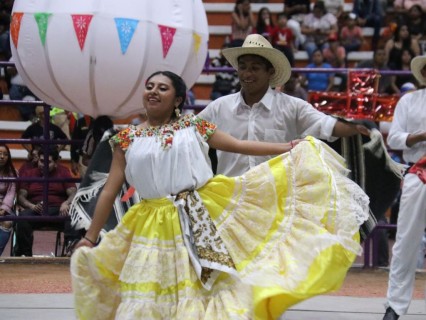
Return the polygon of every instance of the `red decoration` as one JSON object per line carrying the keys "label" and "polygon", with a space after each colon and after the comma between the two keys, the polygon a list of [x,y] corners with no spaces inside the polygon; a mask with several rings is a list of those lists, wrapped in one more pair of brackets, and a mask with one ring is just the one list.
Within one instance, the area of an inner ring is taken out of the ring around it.
{"label": "red decoration", "polygon": [[167,27],[167,26],[160,25],[158,26],[160,30],[163,48],[163,58],[165,58],[172,44],[173,40],[176,30],[176,28]]}
{"label": "red decoration", "polygon": [[18,42],[20,29],[22,17],[23,17],[24,13],[20,12],[14,12],[12,16],[12,19],[10,27],[10,31],[12,40],[15,47],[16,48],[18,48]]}
{"label": "red decoration", "polygon": [[377,90],[380,76],[376,70],[363,71],[361,70],[350,70],[348,76],[347,90],[346,93],[334,92],[309,92],[308,101],[316,108],[322,112],[348,118],[367,119],[375,121],[392,121],[394,109],[399,98],[398,95],[377,94]]}
{"label": "red decoration", "polygon": [[92,19],[93,15],[71,15],[73,21],[74,27],[78,41],[81,50],[83,50],[90,23]]}

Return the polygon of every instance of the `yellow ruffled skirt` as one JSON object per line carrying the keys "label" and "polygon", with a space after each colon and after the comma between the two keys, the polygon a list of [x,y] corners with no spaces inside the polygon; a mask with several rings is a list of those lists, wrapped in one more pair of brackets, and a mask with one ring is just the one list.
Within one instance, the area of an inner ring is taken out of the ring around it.
{"label": "yellow ruffled skirt", "polygon": [[177,319],[276,319],[292,305],[311,297],[339,289],[357,254],[361,253],[358,230],[360,225],[368,216],[368,198],[360,188],[347,178],[343,159],[326,145],[312,138],[300,144],[290,152],[279,156],[254,168],[241,177],[231,178],[220,175],[213,178],[198,191],[235,265],[236,275],[222,273],[215,282],[211,290],[204,289],[192,267],[183,239],[177,209],[167,198],[144,200],[130,209],[116,228],[108,233],[96,248],[80,248],[72,255],[71,266],[76,315],[80,319]]}

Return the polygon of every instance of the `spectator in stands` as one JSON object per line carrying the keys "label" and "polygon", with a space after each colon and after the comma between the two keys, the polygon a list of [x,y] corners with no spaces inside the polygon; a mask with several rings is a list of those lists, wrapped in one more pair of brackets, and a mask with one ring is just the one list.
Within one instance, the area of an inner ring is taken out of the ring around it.
{"label": "spectator in stands", "polygon": [[282,51],[289,61],[292,67],[295,65],[294,52],[297,51],[293,34],[292,29],[288,27],[288,18],[286,13],[282,12],[277,15],[277,26],[272,33],[272,45],[279,50]]}
{"label": "spectator in stands", "polygon": [[[291,75],[291,68],[285,56],[260,35],[253,34],[248,36],[242,47],[238,48],[230,48],[223,51],[224,55],[237,71],[242,88],[240,92],[219,98],[212,102],[200,113],[200,117],[216,124],[220,130],[224,130],[239,139],[260,140],[274,142],[283,142],[311,135],[324,139],[333,139],[332,136],[350,136],[362,132],[368,135],[368,131],[365,127],[339,121],[316,110],[307,102],[271,89],[285,84]],[[271,157],[254,157],[221,151],[217,153],[218,159],[217,173],[232,176],[242,175],[251,168],[265,161]]]}
{"label": "spectator in stands", "polygon": [[69,121],[70,114],[69,112],[65,110],[58,107],[52,107],[50,111],[50,114],[51,122],[60,128],[65,133],[68,138],[69,140],[70,138],[70,119]]}
{"label": "spectator in stands", "polygon": [[[38,156],[40,148],[41,149],[39,145],[33,145],[33,148],[28,152],[27,159],[21,166],[18,171],[18,175],[22,177],[26,175],[28,171],[35,169],[38,165],[39,156]],[[18,190],[19,188],[19,182],[18,184]]]}
{"label": "spectator in stands", "polygon": [[72,144],[70,149],[71,163],[71,170],[74,175],[80,175],[80,177],[84,177],[85,171],[81,163],[82,147],[87,134],[91,128],[94,119],[91,117],[86,115],[77,119],[74,128],[71,133],[72,140],[79,140],[82,142],[78,144]]}
{"label": "spectator in stands", "polygon": [[[9,96],[11,100],[27,100],[26,97],[33,97],[35,98],[30,100],[36,100],[36,96],[31,91],[25,84],[22,78],[17,71],[16,67],[7,67],[7,76],[10,80]],[[21,119],[24,121],[32,121],[36,120],[35,109],[35,105],[27,105],[21,104],[23,105],[18,105],[18,109],[20,113]],[[13,63],[13,56],[8,60]]]}
{"label": "spectator in stands", "polygon": [[344,9],[344,0],[323,0],[327,12],[328,12],[332,14],[339,20],[343,17]]}
{"label": "spectator in stands", "polygon": [[404,49],[411,49],[415,56],[420,55],[421,51],[420,46],[418,40],[411,36],[409,32],[408,27],[405,23],[401,23],[403,24],[398,25],[393,37],[386,42],[385,47],[386,58],[389,63],[394,62],[401,59],[402,51]]}
{"label": "spectator in stands", "polygon": [[[341,45],[337,34],[331,34],[328,39],[329,46],[323,49],[322,54],[323,52],[324,61],[330,64],[334,68],[346,68],[346,60],[347,58],[345,48]],[[340,79],[339,87],[339,91],[345,91],[347,78],[346,72],[342,73],[336,73],[334,77]]]}
{"label": "spectator in stands", "polygon": [[[216,72],[215,77],[215,81],[213,84],[212,91],[210,95],[210,99],[213,100],[225,95],[237,92],[239,89],[239,81],[236,72],[232,71],[233,72]],[[223,57],[222,50],[228,47],[225,43],[219,53],[219,56],[212,59],[211,62],[211,67],[231,67],[227,60]]]}
{"label": "spectator in stands", "polygon": [[[380,70],[390,70],[387,64],[386,54],[384,49],[380,48],[373,52],[373,59],[364,60],[358,63],[356,67],[359,68],[364,68]],[[394,93],[391,83],[392,83],[392,76],[388,75],[381,75],[380,78],[378,88],[378,93]]]}
{"label": "spectator in stands", "polygon": [[304,47],[308,54],[309,60],[312,63],[313,53],[316,49],[324,50],[323,49],[328,46],[327,39],[330,35],[338,32],[337,21],[336,17],[332,14],[327,12],[325,8],[324,2],[318,0],[313,7],[313,12],[305,16],[301,27],[302,33],[306,36],[306,40],[304,44]]}
{"label": "spectator in stands", "polygon": [[398,13],[407,14],[408,12],[413,6],[418,5],[424,11],[422,12],[426,12],[426,0],[394,0],[393,3],[394,10]]}
{"label": "spectator in stands", "polygon": [[[426,12],[423,11],[420,5],[413,5],[408,11],[406,18],[406,22],[410,35],[414,38],[420,43],[421,40],[426,40]],[[422,55],[426,53],[423,48]]]}
{"label": "spectator in stands", "polygon": [[[334,73],[318,72],[307,72],[305,75],[306,82],[306,86],[309,91],[333,91],[334,83]],[[333,67],[328,63],[324,61],[324,57],[322,52],[320,49],[316,49],[313,53],[312,63],[309,63],[305,68],[315,68],[330,69]]]}
{"label": "spectator in stands", "polygon": [[254,32],[262,35],[270,41],[271,41],[271,37],[274,29],[275,29],[275,25],[273,21],[271,12],[270,12],[269,8],[265,7],[262,7],[259,11],[255,30],[253,30]]}
{"label": "spectator in stands", "polygon": [[354,0],[353,7],[353,12],[358,18],[358,25],[361,27],[373,27],[374,31],[372,39],[371,47],[374,52],[378,45],[380,38],[380,34],[383,20],[384,16],[384,11],[382,5],[379,0]]}
{"label": "spectator in stands", "polygon": [[[44,139],[45,122],[44,107],[42,106],[37,106],[35,110],[37,119],[34,123],[29,126],[23,133],[21,137],[23,139]],[[64,132],[60,128],[54,124],[49,122],[49,138],[52,140],[56,140],[60,139],[63,140],[68,139]],[[24,147],[29,153],[34,146],[34,144],[23,144]],[[56,147],[60,149],[58,150],[62,150],[67,146],[62,144]]]}
{"label": "spectator in stands", "polygon": [[344,47],[347,55],[349,52],[356,51],[360,50],[364,40],[362,28],[357,24],[357,17],[354,13],[350,13],[345,16],[344,22],[345,21],[344,25],[341,30],[340,35],[341,42]]}
{"label": "spectator in stands", "polygon": [[92,125],[85,138],[81,152],[81,164],[83,167],[85,173],[96,148],[102,137],[105,132],[110,129],[114,126],[113,122],[110,117],[106,116],[99,116],[94,120]]}
{"label": "spectator in stands", "polygon": [[[14,209],[14,205],[16,196],[16,183],[12,182],[0,182],[0,216],[15,215]],[[11,154],[8,146],[4,144],[0,144],[0,177],[3,178],[13,177],[17,177],[17,173],[13,165],[12,160]],[[0,224],[0,256],[1,256],[5,248],[10,237],[11,230],[13,222],[11,221],[2,221]]]}
{"label": "spectator in stands", "polygon": [[244,40],[247,35],[252,33],[255,26],[255,19],[253,14],[251,10],[250,0],[236,0],[234,10],[232,13],[232,21],[231,28],[232,26],[231,40],[231,47],[237,47],[241,46]]}
{"label": "spectator in stands", "polygon": [[297,49],[301,49],[306,40],[305,36],[301,31],[301,25],[305,16],[310,13],[310,0],[284,0],[284,11],[288,17],[288,27],[292,29],[295,40],[295,45]]}
{"label": "spectator in stands", "polygon": [[409,74],[394,75],[392,84],[394,89],[395,93],[401,94],[401,88],[403,84],[408,83],[413,83],[417,86],[417,82],[413,74],[409,71],[411,70],[410,66],[412,60],[415,56],[414,52],[409,48],[404,48],[399,56],[396,61],[390,61],[388,64],[392,70],[405,71],[409,72]]}
{"label": "spectator in stands", "polygon": [[[426,89],[421,89],[402,96],[397,103],[387,140],[389,147],[396,150],[403,150],[403,160],[411,166],[404,177],[397,224],[396,240],[392,250],[392,257],[389,275],[389,281],[387,295],[387,308],[383,320],[396,320],[402,315],[406,314],[412,298],[417,260],[422,238],[426,227],[426,158],[425,154],[426,142],[426,109],[424,105],[426,98]],[[426,86],[426,56],[419,56],[412,59],[411,70],[421,86]]]}
{"label": "spectator in stands", "polygon": [[306,91],[301,85],[299,77],[293,74],[292,74],[289,79],[282,87],[282,92],[290,96],[292,96],[307,101],[308,97],[308,93]]}
{"label": "spectator in stands", "polygon": [[[24,209],[18,214],[21,216],[35,217],[40,216],[67,216],[71,202],[76,192],[76,188],[75,183],[69,182],[50,182],[48,185],[48,202],[44,207],[42,202],[43,200],[44,184],[40,182],[21,182],[21,186],[18,192],[18,204]],[[26,221],[19,221],[17,224],[16,239],[16,245],[13,252],[17,256],[25,255],[26,256],[32,256],[33,234],[33,229],[44,226],[48,226],[53,223],[46,222]],[[67,179],[72,178],[71,174],[68,168],[59,163],[59,151],[55,148],[48,149],[48,164],[49,178],[62,179]],[[43,177],[44,167],[44,151],[40,149],[39,156],[38,167],[29,171],[25,177]],[[71,222],[66,220],[64,228],[65,245],[66,244],[80,238],[79,234],[71,228]]]}

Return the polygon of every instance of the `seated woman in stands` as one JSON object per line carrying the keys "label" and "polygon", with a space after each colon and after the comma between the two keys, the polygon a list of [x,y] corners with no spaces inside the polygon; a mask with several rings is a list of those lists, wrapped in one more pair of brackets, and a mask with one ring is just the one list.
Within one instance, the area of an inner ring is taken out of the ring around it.
{"label": "seated woman in stands", "polygon": [[386,56],[388,63],[390,62],[399,60],[402,54],[403,49],[411,49],[416,56],[420,55],[421,51],[420,46],[418,40],[414,37],[412,37],[409,31],[408,27],[406,23],[402,23],[398,25],[393,37],[386,42],[385,46],[385,50]]}
{"label": "seated woman in stands", "polygon": [[[16,184],[13,182],[0,182],[0,216],[15,215],[13,208],[16,196]],[[17,177],[17,173],[13,165],[10,150],[6,144],[0,144],[0,178],[13,177]],[[2,254],[4,249],[6,246],[10,236],[12,225],[12,221],[0,221],[0,255]]]}

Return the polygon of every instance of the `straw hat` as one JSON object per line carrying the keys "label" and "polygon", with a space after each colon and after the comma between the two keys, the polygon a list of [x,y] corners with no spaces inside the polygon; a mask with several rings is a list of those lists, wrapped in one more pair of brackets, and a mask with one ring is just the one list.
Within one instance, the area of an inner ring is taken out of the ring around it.
{"label": "straw hat", "polygon": [[291,74],[291,67],[289,62],[285,55],[280,51],[272,47],[272,45],[262,36],[258,34],[249,34],[246,38],[241,48],[239,47],[223,49],[222,53],[234,69],[238,70],[238,58],[243,55],[257,55],[263,57],[271,63],[275,70],[274,74],[270,77],[270,86],[273,87],[281,86],[287,82]]}
{"label": "straw hat", "polygon": [[426,85],[426,76],[422,75],[421,70],[425,67],[426,63],[426,56],[424,55],[422,56],[416,56],[411,62],[411,70],[416,79],[418,80],[419,84],[424,85]]}

